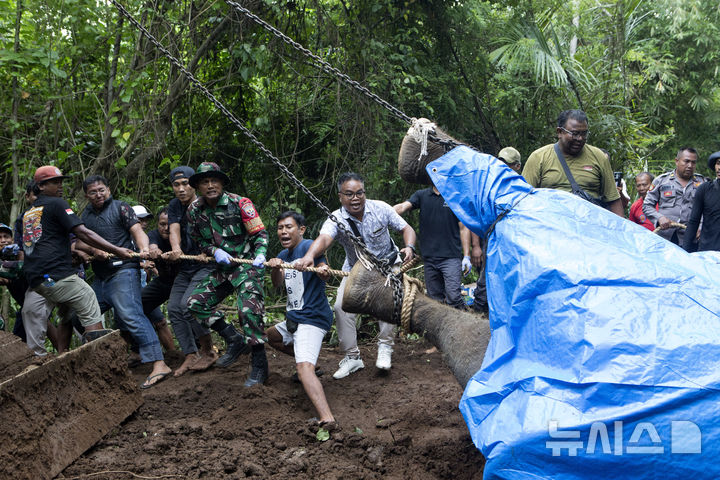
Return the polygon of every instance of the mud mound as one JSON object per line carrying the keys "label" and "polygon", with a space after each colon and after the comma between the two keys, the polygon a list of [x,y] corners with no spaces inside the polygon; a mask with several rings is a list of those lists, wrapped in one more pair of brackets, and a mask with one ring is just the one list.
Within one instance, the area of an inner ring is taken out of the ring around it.
{"label": "mud mound", "polygon": [[32,479],[52,478],[131,414],[142,402],[135,380],[126,368],[125,344],[116,332],[56,358],[51,356],[39,366],[33,357],[27,358],[14,343],[8,344],[0,352],[15,355],[15,368],[27,367],[19,374],[2,378],[0,385],[0,409],[2,416],[0,435],[4,442],[4,448],[0,450],[1,478]]}
{"label": "mud mound", "polygon": [[[334,380],[331,375],[342,355],[332,349],[322,349],[319,365],[327,372],[321,379],[331,408],[342,429],[331,433],[328,441],[320,441],[306,422],[315,413],[301,386],[289,379],[295,368],[291,358],[268,349],[271,375],[266,385],[246,389],[242,385],[250,368],[245,357],[226,370],[217,369],[170,379],[143,393],[145,403],[134,415],[63,472],[64,477],[81,478],[91,474],[93,479],[131,479],[134,474],[148,477],[169,475],[193,479],[291,478],[356,479],[478,479],[482,477],[483,458],[473,445],[457,407],[462,391],[438,353],[424,354],[429,345],[423,341],[396,344],[392,371],[387,375],[380,374],[374,367],[376,346],[361,346],[367,368],[341,380]],[[138,382],[148,373],[147,366],[134,372]],[[180,359],[172,359],[171,366],[176,367]]]}
{"label": "mud mound", "polygon": [[43,359],[39,357],[35,357],[32,352],[20,338],[4,331],[0,330],[0,382],[21,373],[24,369],[31,365],[39,365],[43,363]]}

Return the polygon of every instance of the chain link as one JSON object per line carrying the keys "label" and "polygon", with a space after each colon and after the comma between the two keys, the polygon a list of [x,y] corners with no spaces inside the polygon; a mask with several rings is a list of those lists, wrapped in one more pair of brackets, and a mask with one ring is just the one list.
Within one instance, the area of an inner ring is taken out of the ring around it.
{"label": "chain link", "polygon": [[[389,278],[393,285],[395,304],[394,315],[399,322],[402,300],[402,284],[401,279],[392,274],[391,266],[387,260],[379,259],[368,250],[364,242],[353,234],[295,175],[278,159],[274,156],[272,152],[221,103],[174,55],[142,25],[116,0],[110,0],[120,13],[152,43],[176,67],[181,71],[195,88],[205,95],[228,120],[245,134],[256,147],[270,159],[273,164],[323,212],[350,240],[356,248],[368,257],[381,273]],[[398,287],[400,291],[399,302],[395,291]],[[399,110],[395,109],[403,115]]]}
{"label": "chain link", "polygon": [[[416,119],[409,116],[396,107],[380,97],[358,82],[336,68],[332,66],[308,49],[263,20],[246,8],[232,0],[224,0],[227,4],[242,13],[247,17],[271,33],[277,38],[288,45],[292,47],[307,57],[319,68],[324,72],[333,75],[338,79],[347,85],[355,89],[367,97],[386,109],[398,118],[404,121],[409,125],[412,125]],[[441,145],[448,151],[456,147],[460,144],[452,140],[441,140],[432,133],[429,133],[427,137],[436,143]],[[473,146],[468,146],[474,150],[476,150]]]}

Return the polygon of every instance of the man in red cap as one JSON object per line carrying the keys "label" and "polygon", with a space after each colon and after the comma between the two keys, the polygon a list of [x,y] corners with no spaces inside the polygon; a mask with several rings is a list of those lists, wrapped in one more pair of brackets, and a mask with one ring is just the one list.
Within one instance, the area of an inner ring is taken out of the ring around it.
{"label": "man in red cap", "polygon": [[74,310],[85,330],[84,341],[90,341],[108,332],[103,327],[100,309],[92,288],[76,275],[77,269],[72,264],[70,233],[74,234],[83,241],[93,246],[110,252],[122,258],[129,258],[132,251],[127,249],[115,247],[87,228],[62,197],[64,176],[58,168],[53,166],[42,166],[36,170],[34,177],[34,188],[37,198],[23,217],[23,244],[25,257],[24,272],[31,289],[46,298],[50,303],[58,306],[64,325],[70,325],[70,311]]}

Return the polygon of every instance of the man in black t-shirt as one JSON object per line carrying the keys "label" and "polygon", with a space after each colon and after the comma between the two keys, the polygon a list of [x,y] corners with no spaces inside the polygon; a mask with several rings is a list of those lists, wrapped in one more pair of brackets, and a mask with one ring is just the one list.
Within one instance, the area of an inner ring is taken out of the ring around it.
{"label": "man in black t-shirt", "polygon": [[60,170],[53,166],[42,166],[37,169],[34,176],[35,190],[38,196],[31,208],[27,210],[23,216],[24,273],[31,289],[43,296],[51,303],[58,305],[64,328],[71,328],[69,311],[74,310],[85,330],[84,339],[89,342],[107,332],[102,326],[103,317],[92,289],[76,275],[77,270],[72,264],[70,232],[90,245],[105,250],[121,258],[129,258],[133,251],[112,245],[87,228],[62,197],[64,176]]}
{"label": "man in black t-shirt", "polygon": [[[198,284],[215,269],[215,265],[183,261],[175,278],[168,303],[168,312],[175,335],[182,350],[186,356],[184,363],[174,372],[177,377],[190,370],[199,371],[205,370],[214,364],[218,357],[213,348],[212,339],[208,328],[200,324],[188,310],[187,305],[188,298]],[[188,207],[196,198],[195,190],[189,183],[189,179],[195,172],[190,166],[180,166],[171,171],[169,178],[175,197],[168,206],[169,235],[171,251],[163,255],[172,260],[177,260],[181,254],[197,255],[201,252],[190,237],[186,212]]]}
{"label": "man in black t-shirt", "polygon": [[175,351],[172,333],[168,327],[164,316],[159,307],[168,300],[174,279],[177,273],[176,265],[164,261],[159,255],[170,250],[167,208],[163,208],[157,215],[157,229],[148,232],[149,250],[152,258],[156,258],[156,262],[148,262],[148,279],[151,273],[155,276],[142,288],[142,301],[143,311],[153,325],[163,346],[166,351]]}
{"label": "man in black t-shirt", "polygon": [[[152,387],[167,377],[172,371],[165,363],[158,336],[143,311],[141,299],[141,290],[139,264],[138,260],[126,261],[109,259],[102,251],[95,251],[92,266],[95,276],[93,287],[102,311],[113,308],[118,329],[128,332],[137,346],[143,363],[152,363],[152,371],[145,381],[140,387],[144,389]],[[89,204],[82,213],[82,219],[88,228],[107,240],[110,244],[129,249],[136,245],[142,258],[146,258],[149,253],[148,239],[139,222],[135,213],[127,203],[113,199],[107,179],[97,174],[83,180],[83,189]]]}
{"label": "man in black t-shirt", "polygon": [[462,309],[466,308],[461,291],[462,283],[462,273],[470,271],[470,231],[462,225],[434,186],[416,192],[406,201],[394,206],[395,211],[400,215],[412,209],[420,209],[419,242],[424,261],[424,275],[428,296],[453,307]]}

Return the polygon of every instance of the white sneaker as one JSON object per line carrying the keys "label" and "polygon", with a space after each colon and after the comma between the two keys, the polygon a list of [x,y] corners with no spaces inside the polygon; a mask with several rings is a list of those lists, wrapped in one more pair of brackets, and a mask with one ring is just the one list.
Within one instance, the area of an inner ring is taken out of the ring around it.
{"label": "white sneaker", "polygon": [[391,357],[393,350],[391,346],[383,344],[378,344],[378,351],[376,363],[376,368],[384,370],[391,370]]}
{"label": "white sneaker", "polygon": [[339,363],[339,368],[333,375],[334,379],[339,379],[344,378],[353,373],[359,370],[364,368],[364,362],[359,358],[352,358],[346,355]]}

